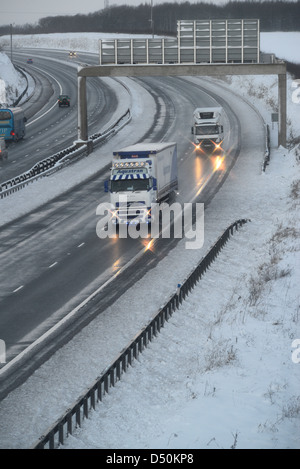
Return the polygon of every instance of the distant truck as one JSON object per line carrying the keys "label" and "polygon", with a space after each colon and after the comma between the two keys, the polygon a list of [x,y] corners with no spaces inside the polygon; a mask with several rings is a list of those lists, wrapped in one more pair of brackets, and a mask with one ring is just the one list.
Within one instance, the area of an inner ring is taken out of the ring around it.
{"label": "distant truck", "polygon": [[59,95],[58,99],[58,103],[59,107],[69,107],[70,105],[70,97],[67,95]]}
{"label": "distant truck", "polygon": [[[105,191],[110,193],[110,201],[115,210],[114,210],[112,222],[117,225],[125,223],[128,225],[133,224],[144,223],[149,224],[153,221],[151,213],[151,204],[158,203],[168,198],[172,192],[178,189],[177,158],[177,144],[173,142],[166,142],[164,143],[141,143],[126,147],[113,153],[113,156],[110,180],[105,182]],[[120,204],[121,196],[126,197],[126,204]]]}
{"label": "distant truck", "polygon": [[25,117],[23,109],[20,107],[13,107],[9,108],[0,108],[0,137],[7,141],[17,141],[23,138],[26,132],[25,125],[27,118]]}
{"label": "distant truck", "polygon": [[224,112],[222,107],[205,107],[201,108],[196,108],[193,114],[194,122],[192,128],[192,133],[194,137],[194,144],[196,145],[196,149],[215,149],[220,145],[224,138]]}

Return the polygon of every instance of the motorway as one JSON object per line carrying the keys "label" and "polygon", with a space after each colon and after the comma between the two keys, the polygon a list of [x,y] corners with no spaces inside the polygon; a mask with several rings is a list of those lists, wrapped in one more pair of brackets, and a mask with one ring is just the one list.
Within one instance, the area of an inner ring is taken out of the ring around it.
{"label": "motorway", "polygon": [[[60,341],[60,346],[97,314],[111,304],[138,279],[168,253],[179,240],[155,239],[152,251],[146,249],[149,240],[139,239],[99,239],[96,234],[97,218],[95,214],[97,204],[109,200],[103,190],[103,183],[109,172],[102,170],[86,181],[42,207],[0,228],[0,260],[2,268],[0,275],[0,337],[6,342],[8,363],[61,320],[103,284],[103,290],[84,308],[80,317]],[[156,110],[148,127],[142,124],[134,128],[128,124],[119,138],[115,137],[118,147],[120,139],[126,144],[144,141],[176,141],[178,146],[179,170],[179,193],[176,200],[182,203],[194,201],[203,202],[207,205],[222,183],[239,152],[240,144],[240,129],[235,113],[223,99],[208,94],[202,85],[197,85],[182,78],[164,78],[135,79],[134,83],[141,87],[152,97]],[[68,63],[62,53],[51,51],[48,58],[43,58],[40,50],[36,58],[31,51],[35,66],[39,68],[39,78],[37,87],[43,86],[42,76],[55,77],[47,87],[47,99],[38,115],[31,115],[25,140],[12,145],[9,152],[15,156],[9,159],[4,174],[6,179],[31,167],[35,162],[72,143],[76,136],[77,117],[76,76],[74,62]],[[226,125],[228,137],[225,143],[226,158],[221,170],[215,172],[215,160],[205,155],[195,155],[191,141],[191,117],[195,106],[215,105],[216,101],[225,108],[228,120]],[[99,131],[118,111],[117,94],[113,90],[121,84],[111,81],[110,87],[106,82],[99,87],[99,79],[93,79],[88,87],[89,133]],[[59,89],[58,82],[62,87],[63,92],[70,95],[72,103],[70,109],[60,109],[54,106]],[[59,343],[54,343],[43,359],[50,355]],[[96,150],[100,155],[106,151],[107,143]],[[114,276],[114,287],[104,284]],[[92,64],[96,59],[89,56],[85,59]],[[137,257],[135,264],[127,265],[133,257]],[[33,104],[29,101],[26,105],[29,112]]]}
{"label": "motorway", "polygon": [[[34,93],[29,100],[22,105],[28,120],[26,127],[26,138],[17,142],[9,142],[9,162],[0,160],[0,182],[6,181],[20,174],[33,167],[35,163],[73,144],[77,137],[77,63],[68,58],[67,52],[50,53],[44,52],[45,55],[35,53],[33,64],[27,64],[25,60],[33,55],[31,51],[14,53],[14,62],[26,71],[34,76],[35,82]],[[106,81],[95,78],[88,81],[87,94],[89,129],[91,134],[101,130],[113,116],[120,117],[117,112],[118,103],[116,93],[113,87],[108,85]],[[68,94],[70,98],[70,107],[58,108],[57,99],[59,94]],[[115,87],[119,86],[111,80]]]}

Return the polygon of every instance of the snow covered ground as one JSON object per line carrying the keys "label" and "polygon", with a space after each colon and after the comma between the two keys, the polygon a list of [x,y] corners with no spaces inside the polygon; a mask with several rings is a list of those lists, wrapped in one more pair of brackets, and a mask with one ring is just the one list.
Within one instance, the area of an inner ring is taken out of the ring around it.
{"label": "snow covered ground", "polygon": [[[0,448],[29,448],[35,441],[93,381],[166,301],[227,226],[239,218],[250,218],[250,222],[234,235],[201,281],[155,340],[143,353],[76,433],[66,441],[64,448],[151,449],[253,448],[300,449],[300,405],[299,382],[300,361],[299,294],[299,207],[300,187],[299,168],[300,106],[295,82],[288,78],[288,124],[289,148],[272,149],[270,164],[264,174],[261,170],[264,148],[259,139],[250,141],[252,132],[261,135],[261,121],[254,110],[234,94],[230,94],[231,103],[240,118],[243,131],[243,150],[227,181],[205,211],[205,243],[200,251],[187,251],[183,240],[171,254],[66,346],[60,350],[25,383],[0,403]],[[208,86],[224,95],[230,92],[242,94],[268,120],[276,105],[277,95],[276,79],[271,77],[234,77],[211,81]],[[0,202],[4,211],[17,214],[20,193]],[[149,284],[153,297],[151,304],[141,304],[141,298],[149,298]],[[25,189],[34,195],[40,181]],[[57,173],[51,177],[53,187],[62,188],[54,181],[61,176]],[[77,166],[66,169],[70,177],[78,171]],[[32,203],[23,203],[23,212],[32,208]],[[138,114],[140,105],[136,102],[132,113]],[[91,154],[91,169],[98,167]]]}
{"label": "snow covered ground", "polygon": [[[12,40],[13,50],[20,50],[23,48],[56,48],[68,50],[83,51],[87,51],[95,53],[99,53],[99,39],[112,38],[118,37],[118,35],[107,33],[59,33],[54,34],[28,35],[14,35]],[[300,42],[300,32],[261,32],[260,39],[261,51],[267,53],[273,53],[279,58],[300,64],[300,51],[298,45]],[[16,91],[16,82],[24,79],[21,77],[17,78],[14,70],[8,62],[6,58],[0,52],[0,102],[11,102],[15,99]],[[10,52],[11,40],[10,36],[2,36],[0,39],[0,47]],[[136,38],[153,37],[145,35],[135,35]],[[133,36],[124,34],[119,37],[128,38]],[[22,84],[19,83],[17,87],[23,89]],[[4,81],[6,84],[6,93],[4,89]]]}

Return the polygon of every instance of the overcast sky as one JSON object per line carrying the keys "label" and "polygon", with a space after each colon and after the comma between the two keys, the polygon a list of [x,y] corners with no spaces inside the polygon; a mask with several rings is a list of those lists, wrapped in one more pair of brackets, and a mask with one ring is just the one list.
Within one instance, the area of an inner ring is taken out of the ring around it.
{"label": "overcast sky", "polygon": [[[40,18],[48,16],[67,15],[86,14],[103,9],[105,0],[33,0],[0,0],[0,25],[5,25],[10,24],[21,25],[27,23],[36,23]],[[147,3],[151,4],[151,0],[108,0],[110,6],[115,5],[120,5],[125,4],[134,6],[143,3]],[[153,0],[153,5],[160,3],[169,2],[179,3],[187,0]],[[208,3],[225,4],[227,0],[205,0]],[[198,0],[188,0],[192,3]]]}

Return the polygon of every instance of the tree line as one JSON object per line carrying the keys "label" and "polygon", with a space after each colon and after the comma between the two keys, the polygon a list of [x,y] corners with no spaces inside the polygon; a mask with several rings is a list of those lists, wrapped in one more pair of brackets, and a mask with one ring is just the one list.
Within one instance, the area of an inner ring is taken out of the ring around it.
{"label": "tree line", "polygon": [[[231,1],[222,5],[200,2],[191,4],[187,1],[183,3],[174,3],[168,2],[153,6],[152,13],[153,24],[151,26],[151,9],[150,2],[141,4],[137,6],[112,6],[92,13],[67,16],[44,17],[34,24],[27,24],[13,27],[14,34],[38,34],[72,32],[99,32],[133,34],[151,34],[177,36],[177,20],[192,19],[237,19],[241,18],[248,19],[255,18],[260,20],[260,31],[300,31],[300,1],[260,1],[254,0],[252,1]],[[10,25],[0,27],[0,35],[10,34]]]}

